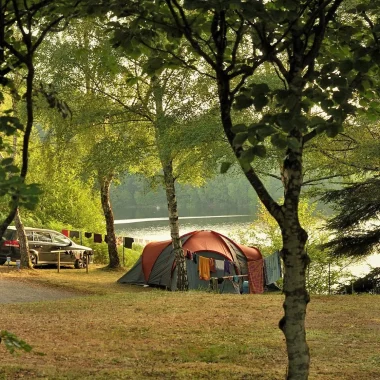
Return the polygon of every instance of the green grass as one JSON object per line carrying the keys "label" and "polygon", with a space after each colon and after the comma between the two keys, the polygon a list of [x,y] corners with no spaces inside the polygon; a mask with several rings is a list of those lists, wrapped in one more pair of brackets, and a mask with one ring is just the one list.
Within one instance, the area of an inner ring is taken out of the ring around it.
{"label": "green grass", "polygon": [[[33,346],[33,352],[10,356],[1,344],[0,351],[3,359],[0,365],[0,379],[263,379],[282,379],[284,375],[287,361],[284,337],[277,326],[282,313],[283,295],[224,295],[204,293],[198,291],[183,293],[120,285],[115,282],[123,273],[93,268],[88,275],[82,270],[65,269],[58,274],[54,269],[25,272],[0,272],[1,278],[18,278],[25,281],[74,290],[81,297],[70,299],[23,304],[1,305],[0,326],[13,332]],[[312,358],[310,379],[326,380],[347,379],[363,380],[380,379],[380,304],[378,296],[312,296],[307,315],[308,337]]]}

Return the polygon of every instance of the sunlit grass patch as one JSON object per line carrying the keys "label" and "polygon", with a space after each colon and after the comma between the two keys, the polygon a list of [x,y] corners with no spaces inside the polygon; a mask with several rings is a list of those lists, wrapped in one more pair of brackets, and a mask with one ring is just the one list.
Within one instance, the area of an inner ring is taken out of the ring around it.
{"label": "sunlit grass patch", "polygon": [[[121,285],[115,282],[122,274],[93,267],[89,274],[69,268],[57,274],[56,269],[39,270],[30,275],[26,273],[8,275],[4,274],[2,278],[22,279],[26,283],[42,284],[75,291],[79,297],[44,302],[8,305],[0,309],[0,324],[33,346],[32,352],[12,358],[0,344],[0,353],[4,359],[0,368],[0,379],[28,378],[67,379],[278,379],[284,376],[286,365],[286,349],[283,334],[278,328],[278,322],[282,315],[283,295],[223,295],[197,291],[184,293]],[[377,296],[326,296],[312,298],[307,314],[308,337],[312,358],[310,379],[327,380],[347,379],[364,380],[380,378],[379,358],[380,354],[380,337],[378,333],[380,306]]]}

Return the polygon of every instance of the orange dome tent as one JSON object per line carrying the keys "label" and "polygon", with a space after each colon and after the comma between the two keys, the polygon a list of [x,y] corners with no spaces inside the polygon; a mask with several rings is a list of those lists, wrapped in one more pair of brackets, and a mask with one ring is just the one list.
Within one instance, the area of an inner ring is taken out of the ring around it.
{"label": "orange dome tent", "polygon": [[[215,231],[202,231],[191,232],[181,236],[182,245],[185,253],[189,252],[196,255],[230,262],[230,275],[243,274],[247,274],[247,262],[252,261],[261,260],[262,256],[259,250],[256,248],[244,246],[237,243],[225,236]],[[133,267],[122,277],[117,281],[121,283],[158,286],[173,290],[177,289],[176,288],[177,273],[171,240],[157,242],[152,242],[146,245],[139,259]],[[209,288],[209,281],[199,279],[197,263],[191,259],[187,259],[186,264],[189,282],[189,289]],[[235,292],[233,286],[226,280],[226,286],[222,286],[223,292]],[[216,277],[222,277],[226,275],[223,271],[213,275]]]}

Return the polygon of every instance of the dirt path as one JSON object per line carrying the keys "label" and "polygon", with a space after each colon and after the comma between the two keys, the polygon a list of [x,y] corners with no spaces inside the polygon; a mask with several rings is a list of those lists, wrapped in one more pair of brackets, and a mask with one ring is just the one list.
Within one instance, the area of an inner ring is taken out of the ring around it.
{"label": "dirt path", "polygon": [[78,293],[68,291],[64,290],[60,290],[40,285],[32,284],[29,282],[19,281],[12,279],[0,279],[0,304],[4,304],[28,302],[35,302],[47,300],[53,300],[78,297]]}

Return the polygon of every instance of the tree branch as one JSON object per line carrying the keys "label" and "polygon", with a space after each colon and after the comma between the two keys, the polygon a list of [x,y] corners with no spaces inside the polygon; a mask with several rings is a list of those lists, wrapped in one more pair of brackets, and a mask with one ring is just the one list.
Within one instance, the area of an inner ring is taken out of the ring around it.
{"label": "tree branch", "polygon": [[[208,64],[217,72],[218,68],[216,64],[207,53],[203,51],[198,42],[193,38],[192,31],[191,27],[187,19],[183,9],[179,4],[177,0],[164,0],[168,6],[174,20],[177,26],[184,34],[191,45],[198,53],[201,57],[205,59]],[[180,18],[177,13],[173,7],[173,3],[180,13]],[[181,22],[182,19],[183,25]]]}

